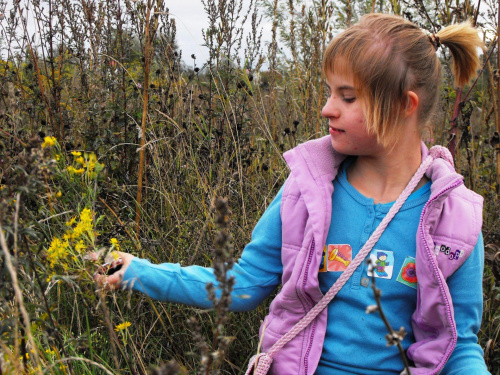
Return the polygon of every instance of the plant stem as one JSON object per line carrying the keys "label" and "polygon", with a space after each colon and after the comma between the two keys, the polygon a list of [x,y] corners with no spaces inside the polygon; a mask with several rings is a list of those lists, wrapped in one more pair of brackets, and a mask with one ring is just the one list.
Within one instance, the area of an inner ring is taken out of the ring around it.
{"label": "plant stem", "polygon": [[[373,269],[371,279],[372,279],[372,283],[371,287],[373,291],[377,307],[377,310],[387,329],[392,339],[396,338],[396,345],[403,362],[406,374],[404,375],[411,375],[411,373],[407,357],[401,344],[402,337],[398,337],[400,335],[394,331],[383,311],[381,303],[381,293],[380,289],[376,288],[375,272]],[[371,265],[374,270],[375,266],[370,260],[366,261]]]}
{"label": "plant stem", "polygon": [[[24,323],[24,327],[26,331],[30,345],[33,350],[33,355],[35,360],[37,373],[41,373],[41,367],[39,358],[35,343],[32,334],[29,316],[24,305],[22,293],[18,283],[17,277],[17,273],[13,266],[10,253],[7,247],[7,244],[5,239],[3,227],[0,222],[0,246],[4,252],[5,260],[5,265],[11,277],[12,283],[13,288],[15,293],[15,298],[18,304]],[[16,194],[16,211],[20,210],[19,209],[20,193]]]}
{"label": "plant stem", "polygon": [[150,28],[152,1],[148,0],[146,13],[145,34],[145,44],[144,57],[145,61],[144,66],[143,99],[143,106],[141,130],[139,160],[138,183],[136,203],[136,215],[135,219],[136,227],[136,234],[139,235],[140,231],[141,210],[144,167],[145,151],[144,144],[145,146],[146,125],[148,109],[148,97],[149,79],[151,56],[150,50],[151,46]]}
{"label": "plant stem", "polygon": [[[498,18],[497,25],[497,72],[500,72],[500,0],[497,0],[497,14]],[[500,150],[498,144],[497,147],[496,154],[497,160],[496,159],[497,166],[497,196],[500,192]],[[497,104],[497,108],[500,108],[500,82],[497,82],[497,99],[496,97]],[[496,124],[496,129],[499,134],[500,132],[500,109],[497,113]]]}

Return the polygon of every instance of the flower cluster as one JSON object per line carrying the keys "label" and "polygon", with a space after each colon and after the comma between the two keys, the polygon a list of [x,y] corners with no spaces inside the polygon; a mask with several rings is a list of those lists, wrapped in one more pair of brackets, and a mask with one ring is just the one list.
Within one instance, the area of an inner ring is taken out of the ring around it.
{"label": "flower cluster", "polygon": [[43,148],[50,147],[54,146],[57,142],[57,140],[55,137],[47,136],[48,137],[44,137],[44,141],[41,146]]}
{"label": "flower cluster", "polygon": [[116,250],[119,251],[121,250],[120,245],[117,239],[116,238],[112,238],[111,237],[110,242],[112,246],[111,248]]}
{"label": "flower cluster", "polygon": [[126,330],[130,325],[131,327],[131,323],[127,321],[124,322],[115,326],[115,331],[117,331],[117,332]]}
{"label": "flower cluster", "polygon": [[58,266],[62,266],[65,271],[67,270],[71,260],[76,260],[77,256],[85,252],[87,248],[86,241],[93,239],[95,235],[94,230],[93,214],[91,210],[87,208],[84,208],[79,215],[79,221],[75,216],[65,223],[68,228],[62,237],[63,238],[54,237],[47,251],[47,258],[52,269],[54,269]]}
{"label": "flower cluster", "polygon": [[97,173],[103,169],[104,165],[98,162],[95,153],[86,153],[88,152],[83,153],[79,151],[72,151],[71,154],[73,155],[74,159],[73,165],[67,166],[67,171],[72,175],[82,175],[86,173],[88,177],[93,178],[97,177]]}

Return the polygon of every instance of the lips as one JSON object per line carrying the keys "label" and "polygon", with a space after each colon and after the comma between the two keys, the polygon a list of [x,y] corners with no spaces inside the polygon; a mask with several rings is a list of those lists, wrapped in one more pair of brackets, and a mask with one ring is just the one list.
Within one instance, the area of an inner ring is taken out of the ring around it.
{"label": "lips", "polygon": [[329,127],[329,130],[330,134],[335,135],[341,134],[345,132],[345,130],[340,129],[332,127]]}

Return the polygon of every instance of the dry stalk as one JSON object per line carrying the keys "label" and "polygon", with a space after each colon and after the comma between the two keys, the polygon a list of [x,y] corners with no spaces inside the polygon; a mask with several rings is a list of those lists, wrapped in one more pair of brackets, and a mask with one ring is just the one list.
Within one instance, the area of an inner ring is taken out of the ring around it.
{"label": "dry stalk", "polygon": [[[148,0],[147,3],[145,28],[144,71],[143,94],[143,106],[140,143],[138,180],[137,195],[136,201],[137,201],[135,222],[136,224],[136,232],[138,236],[140,232],[141,209],[142,197],[143,177],[145,165],[145,150],[146,124],[148,116],[148,98],[149,80],[152,52],[151,50],[157,24],[157,15],[151,16],[151,12],[153,5],[152,0]],[[151,21],[155,21],[152,26]]]}
{"label": "dry stalk", "polygon": [[[15,292],[15,298],[21,312],[24,322],[26,335],[28,336],[28,340],[33,351],[33,356],[35,360],[36,368],[37,373],[41,374],[41,366],[40,361],[34,340],[32,335],[29,315],[24,305],[23,300],[22,292],[19,286],[17,278],[17,273],[13,266],[11,256],[5,238],[3,229],[0,222],[0,245],[4,253],[5,259],[5,264],[9,273],[11,277],[12,283],[13,288]],[[16,211],[19,211],[20,193],[16,194]]]}
{"label": "dry stalk", "polygon": [[[407,333],[404,327],[402,327],[396,332],[392,327],[386,317],[381,304],[381,296],[382,294],[380,289],[376,288],[375,274],[376,273],[372,271],[371,281],[372,283],[371,287],[373,291],[376,303],[376,305],[371,305],[366,308],[366,313],[378,312],[386,327],[389,333],[386,335],[387,345],[392,346],[396,345],[405,368],[404,373],[406,375],[411,375],[411,373],[407,357],[401,344],[403,340]],[[375,266],[370,258],[369,258],[366,262],[369,266],[373,270]]]}
{"label": "dry stalk", "polygon": [[[497,75],[500,71],[500,0],[497,0],[497,14],[498,18],[497,23]],[[500,132],[500,79],[497,78],[497,99],[496,97],[498,111],[497,112],[496,125],[496,129],[499,134]],[[496,153],[497,175],[497,181],[496,179],[497,187],[497,194],[500,194],[500,149],[497,145]]]}

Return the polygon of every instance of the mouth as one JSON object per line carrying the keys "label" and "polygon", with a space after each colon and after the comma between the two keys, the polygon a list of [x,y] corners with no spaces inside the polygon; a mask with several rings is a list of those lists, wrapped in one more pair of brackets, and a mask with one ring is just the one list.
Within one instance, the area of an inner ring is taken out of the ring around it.
{"label": "mouth", "polygon": [[346,131],[341,129],[335,128],[330,126],[329,129],[330,134],[335,135],[337,135],[345,132]]}

